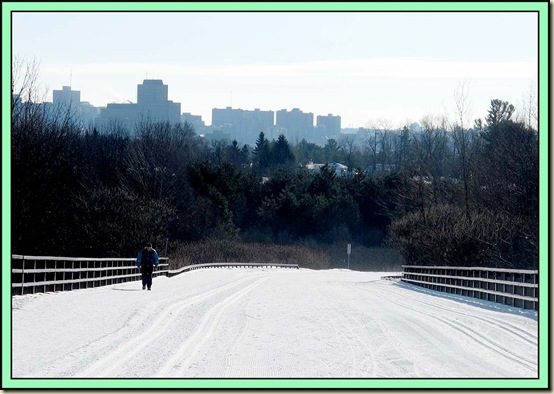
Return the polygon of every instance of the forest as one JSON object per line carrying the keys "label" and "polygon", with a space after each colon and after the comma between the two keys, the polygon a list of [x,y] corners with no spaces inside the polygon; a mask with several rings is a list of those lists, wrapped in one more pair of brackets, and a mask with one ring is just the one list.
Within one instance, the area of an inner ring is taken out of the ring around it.
{"label": "forest", "polygon": [[[539,172],[538,133],[530,123],[514,117],[514,105],[493,98],[487,111],[470,125],[460,117],[457,121],[428,117],[421,119],[421,130],[374,127],[362,137],[347,134],[322,146],[302,141],[292,142],[282,135],[271,141],[261,132],[255,146],[241,146],[235,141],[206,141],[187,123],[174,125],[144,121],[131,131],[115,126],[103,132],[78,126],[71,109],[47,110],[18,94],[12,101],[11,132],[11,245],[13,254],[92,257],[134,257],[144,242],[151,241],[161,254],[180,258],[181,264],[216,260],[277,258],[288,261],[312,258],[311,267],[325,268],[334,265],[335,246],[345,249],[348,242],[359,248],[386,248],[397,252],[405,265],[475,266],[538,269],[539,209]],[[349,171],[339,175],[330,163],[343,163]],[[327,164],[317,171],[307,169],[310,162]],[[247,252],[248,245],[265,250],[268,254]],[[311,257],[290,250],[311,250]]]}

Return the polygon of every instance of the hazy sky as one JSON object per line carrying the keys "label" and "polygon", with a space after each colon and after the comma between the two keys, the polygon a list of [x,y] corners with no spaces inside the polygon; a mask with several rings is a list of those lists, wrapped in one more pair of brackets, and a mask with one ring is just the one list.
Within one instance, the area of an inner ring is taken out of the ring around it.
{"label": "hazy sky", "polygon": [[485,116],[491,99],[500,98],[521,107],[525,96],[537,82],[538,30],[537,13],[510,12],[448,12],[432,13],[410,12],[257,12],[253,13],[227,12],[16,12],[12,14],[13,55],[26,59],[36,59],[40,65],[40,82],[51,92],[71,83],[72,89],[81,91],[81,99],[99,107],[114,102],[136,102],[137,85],[147,78],[162,79],[169,87],[169,99],[181,103],[181,111],[201,115],[206,124],[211,124],[211,109],[230,106],[234,108],[272,110],[299,108],[316,116],[330,114],[342,116],[342,127],[360,127],[380,119],[387,119],[395,125],[418,121],[423,117],[450,114],[454,108],[454,94],[461,81],[467,81],[472,119]]}

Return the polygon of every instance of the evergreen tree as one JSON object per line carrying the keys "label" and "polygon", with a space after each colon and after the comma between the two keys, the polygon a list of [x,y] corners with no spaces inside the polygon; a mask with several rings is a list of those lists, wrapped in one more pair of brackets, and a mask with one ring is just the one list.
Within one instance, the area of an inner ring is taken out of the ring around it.
{"label": "evergreen tree", "polygon": [[274,143],[272,151],[272,167],[284,166],[288,166],[294,164],[295,159],[288,142],[285,136],[281,134],[278,138],[278,140]]}
{"label": "evergreen tree", "polygon": [[257,171],[258,175],[267,175],[268,169],[271,162],[271,153],[269,141],[265,138],[265,134],[261,131],[256,143],[256,145],[252,153],[254,157],[253,163]]}
{"label": "evergreen tree", "polygon": [[327,163],[335,162],[339,161],[339,146],[336,140],[334,139],[329,139],[324,147],[325,158]]}
{"label": "evergreen tree", "polygon": [[491,100],[491,106],[488,112],[487,119],[486,117],[487,126],[492,127],[496,126],[501,122],[510,120],[512,115],[515,110],[514,106],[508,102],[496,99]]}
{"label": "evergreen tree", "polygon": [[240,151],[240,156],[241,162],[243,165],[250,164],[250,151],[248,145],[245,144]]}
{"label": "evergreen tree", "polygon": [[230,163],[236,168],[239,169],[242,163],[241,158],[241,151],[236,140],[233,140],[231,146],[227,146],[227,156]]}
{"label": "evergreen tree", "polygon": [[303,139],[301,141],[292,147],[297,163],[304,165],[310,163],[323,163],[325,160],[325,156],[324,151],[322,147],[314,143],[310,143]]}

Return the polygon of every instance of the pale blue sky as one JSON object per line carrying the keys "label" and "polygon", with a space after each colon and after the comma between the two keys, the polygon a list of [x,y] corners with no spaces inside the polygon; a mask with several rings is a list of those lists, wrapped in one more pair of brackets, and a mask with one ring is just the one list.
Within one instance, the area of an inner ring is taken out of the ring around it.
{"label": "pale blue sky", "polygon": [[102,107],[111,102],[136,102],[137,85],[147,78],[161,78],[169,87],[169,99],[181,103],[182,111],[200,115],[210,125],[212,108],[231,106],[235,108],[273,110],[299,108],[316,116],[331,113],[342,116],[342,127],[360,127],[379,119],[386,119],[398,126],[429,116],[447,115],[454,110],[454,93],[461,81],[467,81],[472,118],[484,117],[491,99],[500,98],[521,107],[526,95],[537,82],[537,13],[504,12],[442,12],[438,13],[404,12],[332,12],[328,13],[306,12],[207,13],[197,12],[162,13],[144,12],[93,13],[77,12],[30,12],[12,14],[12,42],[14,55],[40,61],[40,82],[51,91],[71,83],[73,90],[81,90],[81,99]]}

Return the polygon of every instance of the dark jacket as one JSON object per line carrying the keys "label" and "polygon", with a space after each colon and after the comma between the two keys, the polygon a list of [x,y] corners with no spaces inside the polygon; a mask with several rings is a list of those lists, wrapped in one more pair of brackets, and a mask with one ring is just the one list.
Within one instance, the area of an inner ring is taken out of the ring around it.
{"label": "dark jacket", "polygon": [[154,248],[150,252],[145,248],[138,252],[136,263],[137,266],[155,265],[157,268],[158,264],[158,256],[157,252]]}

